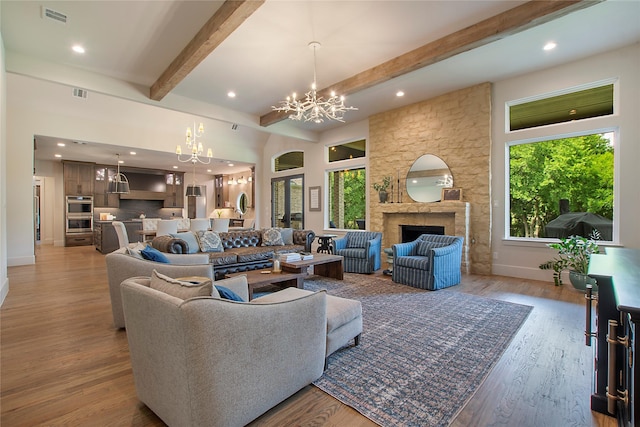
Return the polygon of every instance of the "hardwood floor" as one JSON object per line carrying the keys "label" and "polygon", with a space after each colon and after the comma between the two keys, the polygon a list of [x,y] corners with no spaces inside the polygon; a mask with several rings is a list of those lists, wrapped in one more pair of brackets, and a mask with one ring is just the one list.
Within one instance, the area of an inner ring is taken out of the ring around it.
{"label": "hardwood floor", "polygon": [[[112,327],[104,257],[92,247],[64,247],[43,246],[36,249],[36,265],[9,267],[10,291],[0,311],[1,333],[1,412],[0,425],[5,426],[163,426],[163,422],[137,400],[129,361],[126,332]],[[589,404],[592,369],[592,349],[584,345],[583,330],[584,317],[583,296],[569,287],[556,287],[548,283],[493,276],[464,276],[462,284],[439,292],[463,292],[535,306],[533,311],[505,353],[479,390],[455,419],[452,426],[616,426],[615,419],[590,411]],[[250,426],[376,426],[372,422],[315,387],[309,386],[252,422]]]}

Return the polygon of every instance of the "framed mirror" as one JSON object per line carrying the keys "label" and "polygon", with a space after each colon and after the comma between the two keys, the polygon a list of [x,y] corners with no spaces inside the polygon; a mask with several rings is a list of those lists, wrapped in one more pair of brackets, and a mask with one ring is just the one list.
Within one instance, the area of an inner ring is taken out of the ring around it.
{"label": "framed mirror", "polygon": [[441,200],[442,188],[453,188],[453,177],[449,168],[445,162],[440,158],[431,154],[427,154],[422,156],[415,161],[407,174],[406,181],[407,194],[416,202],[437,202]]}
{"label": "framed mirror", "polygon": [[243,215],[245,215],[247,211],[248,203],[248,198],[246,193],[245,192],[241,192],[238,196],[236,204],[237,208],[241,213]]}

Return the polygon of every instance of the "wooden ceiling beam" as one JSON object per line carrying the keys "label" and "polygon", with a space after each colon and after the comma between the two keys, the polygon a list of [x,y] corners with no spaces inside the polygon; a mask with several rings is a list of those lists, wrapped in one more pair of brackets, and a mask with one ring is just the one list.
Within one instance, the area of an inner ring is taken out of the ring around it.
{"label": "wooden ceiling beam", "polygon": [[[318,91],[318,95],[327,99],[331,91],[344,95],[353,94],[402,75],[444,60],[459,54],[553,20],[570,13],[599,3],[604,0],[578,0],[544,1],[533,0],[523,4],[434,41],[346,79],[327,88]],[[273,111],[260,117],[260,126],[268,126],[287,118],[289,114],[278,111]]]}
{"label": "wooden ceiling beam", "polygon": [[265,0],[241,0],[237,1],[227,0],[222,5],[198,32],[150,88],[150,98],[157,101],[161,100],[173,89],[201,62],[250,16],[263,4]]}

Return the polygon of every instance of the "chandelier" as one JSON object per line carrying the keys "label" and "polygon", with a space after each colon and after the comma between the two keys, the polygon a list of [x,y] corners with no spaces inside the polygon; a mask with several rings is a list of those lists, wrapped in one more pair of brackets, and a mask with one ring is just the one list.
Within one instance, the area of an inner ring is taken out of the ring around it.
{"label": "chandelier", "polygon": [[124,174],[120,172],[120,163],[119,154],[117,154],[117,172],[113,179],[108,184],[108,193],[125,194],[129,193],[130,191],[129,183],[127,178]]}
{"label": "chandelier", "polygon": [[176,153],[180,162],[191,162],[195,165],[196,161],[204,164],[209,164],[213,156],[211,147],[207,151],[207,159],[206,161],[201,158],[204,150],[202,142],[197,140],[204,134],[204,128],[202,122],[197,129],[194,121],[193,129],[188,126],[186,133],[186,145],[190,152],[190,156],[185,159],[182,158],[182,150],[180,145],[177,146]]}
{"label": "chandelier", "polygon": [[289,119],[308,122],[322,123],[325,119],[335,120],[340,122],[344,122],[344,112],[358,109],[355,107],[344,105],[345,96],[338,96],[332,90],[330,98],[325,100],[317,95],[316,72],[316,52],[321,46],[320,42],[311,41],[308,46],[313,49],[314,63],[314,72],[313,81],[310,91],[306,93],[304,99],[297,99],[296,93],[293,93],[291,97],[288,96],[285,101],[280,101],[280,107],[272,106],[272,110],[290,113]]}

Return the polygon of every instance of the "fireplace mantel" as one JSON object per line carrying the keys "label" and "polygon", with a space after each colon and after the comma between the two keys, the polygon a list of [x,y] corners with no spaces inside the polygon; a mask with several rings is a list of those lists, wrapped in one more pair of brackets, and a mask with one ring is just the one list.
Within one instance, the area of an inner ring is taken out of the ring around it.
{"label": "fireplace mantel", "polygon": [[381,222],[385,248],[401,241],[400,230],[400,225],[439,225],[445,227],[445,234],[464,237],[462,260],[462,271],[468,273],[470,268],[469,252],[470,220],[470,203],[464,202],[446,201],[448,202],[424,203],[386,203],[376,206],[378,212],[382,215]]}

